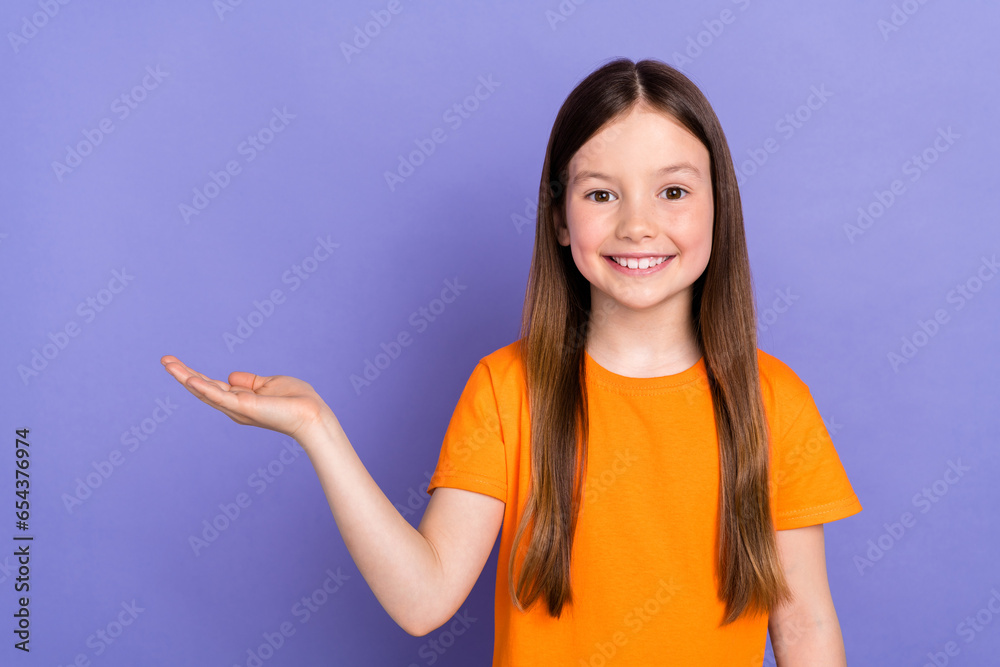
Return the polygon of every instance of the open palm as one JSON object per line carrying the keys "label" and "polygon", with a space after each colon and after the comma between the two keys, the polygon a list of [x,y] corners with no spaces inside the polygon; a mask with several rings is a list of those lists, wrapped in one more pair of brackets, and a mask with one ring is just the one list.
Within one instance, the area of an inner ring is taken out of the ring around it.
{"label": "open palm", "polygon": [[239,424],[256,426],[286,434],[294,438],[296,434],[316,423],[319,419],[325,404],[310,384],[291,376],[260,376],[250,373],[237,371],[230,374],[228,383],[210,378],[191,369],[173,355],[166,355],[160,359],[166,370],[199,399],[222,412]]}

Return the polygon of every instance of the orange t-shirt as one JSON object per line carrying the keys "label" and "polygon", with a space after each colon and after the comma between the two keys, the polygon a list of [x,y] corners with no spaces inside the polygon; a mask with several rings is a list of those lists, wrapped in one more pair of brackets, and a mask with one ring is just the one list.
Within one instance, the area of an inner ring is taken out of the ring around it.
{"label": "orange t-shirt", "polygon": [[[479,360],[465,386],[449,424],[428,493],[442,485],[490,495],[505,502],[495,592],[495,635],[493,667],[586,667],[604,665],[643,666],[670,664],[709,666],[759,666],[763,663],[768,616],[744,616],[723,628],[724,604],[718,597],[714,547],[718,520],[719,460],[716,428],[703,358],[682,373],[654,378],[633,378],[610,372],[585,354],[590,427],[585,493],[574,539],[570,574],[574,601],[564,606],[561,619],[550,617],[541,598],[524,613],[515,608],[508,592],[507,566],[513,540],[525,504],[530,478],[530,422],[525,381],[516,341]],[[844,519],[862,510],[807,386],[785,363],[758,349],[763,400],[770,433],[772,518],[778,531]]]}

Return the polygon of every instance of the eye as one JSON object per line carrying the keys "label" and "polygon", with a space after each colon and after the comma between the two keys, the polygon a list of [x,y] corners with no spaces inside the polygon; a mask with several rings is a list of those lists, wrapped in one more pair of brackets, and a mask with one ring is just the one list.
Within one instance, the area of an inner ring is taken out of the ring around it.
{"label": "eye", "polygon": [[611,199],[603,197],[606,195],[608,197],[613,197],[612,193],[606,190],[596,190],[584,196],[589,199],[593,195],[601,195],[601,199],[591,199],[591,201],[595,201],[597,203],[605,203],[611,201]]}
{"label": "eye", "polygon": [[677,186],[670,186],[663,191],[668,193],[667,199],[677,200],[683,198],[684,195],[680,193],[688,194],[687,190],[681,187]]}

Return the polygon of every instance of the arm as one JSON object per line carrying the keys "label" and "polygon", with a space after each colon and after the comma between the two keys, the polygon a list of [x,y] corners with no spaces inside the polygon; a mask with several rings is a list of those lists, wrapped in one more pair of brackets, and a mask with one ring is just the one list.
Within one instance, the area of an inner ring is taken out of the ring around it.
{"label": "arm", "polygon": [[491,552],[502,523],[505,502],[486,495],[454,488],[439,488],[432,494],[418,530],[412,527],[378,487],[356,453],[336,417],[308,383],[289,376],[263,376],[242,372],[231,373],[228,383],[212,379],[187,367],[169,354],[161,359],[165,369],[198,399],[230,417],[235,422],[282,432],[300,443],[313,464],[340,531],[353,560],[386,611],[409,635],[422,636],[448,621],[466,599]]}
{"label": "arm", "polygon": [[429,633],[451,618],[465,600],[478,578],[491,552],[502,523],[505,502],[489,496],[460,489],[438,487],[432,495],[418,529],[413,528],[386,497],[366,470],[331,411],[327,410],[318,428],[309,431],[298,439],[313,463],[341,534],[354,561],[379,601],[394,620],[409,634],[419,636]]}
{"label": "arm", "polygon": [[792,600],[771,614],[769,621],[769,631],[777,667],[846,667],[846,658],[841,631],[829,588],[825,559],[823,523],[795,529],[775,531],[780,560],[793,595]]}

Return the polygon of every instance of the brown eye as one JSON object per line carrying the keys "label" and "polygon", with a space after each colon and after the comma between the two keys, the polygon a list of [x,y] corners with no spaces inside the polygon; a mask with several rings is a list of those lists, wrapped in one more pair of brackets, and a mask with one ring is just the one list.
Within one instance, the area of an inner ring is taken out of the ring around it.
{"label": "brown eye", "polygon": [[687,192],[683,188],[676,186],[671,186],[665,190],[668,199],[674,199],[674,200],[682,198],[683,195],[681,193]]}
{"label": "brown eye", "polygon": [[610,201],[611,192],[606,191],[602,190],[598,190],[588,194],[586,197],[596,197],[591,200],[600,203],[606,203]]}

